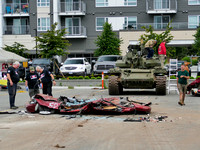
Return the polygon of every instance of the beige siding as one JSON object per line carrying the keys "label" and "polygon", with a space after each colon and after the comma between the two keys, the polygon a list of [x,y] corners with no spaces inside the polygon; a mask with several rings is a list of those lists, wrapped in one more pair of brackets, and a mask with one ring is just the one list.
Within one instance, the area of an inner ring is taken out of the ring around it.
{"label": "beige siding", "polygon": [[[138,39],[139,39],[141,35],[145,33],[144,31],[121,31],[119,32],[119,36],[123,41],[123,43],[122,43],[120,48],[122,52],[122,55],[125,55],[128,46],[130,41],[138,41]],[[193,36],[196,32],[196,30],[185,30],[183,31],[171,31],[171,33],[174,37],[173,41],[174,40],[194,40],[194,36]],[[159,34],[163,32],[164,31],[155,31],[155,33]]]}
{"label": "beige siding", "polygon": [[13,42],[17,42],[24,45],[27,49],[32,50],[36,48],[34,48],[36,44],[34,43],[36,43],[34,37],[31,37],[31,35],[4,35],[3,38],[3,47],[6,45],[11,45],[15,43]]}

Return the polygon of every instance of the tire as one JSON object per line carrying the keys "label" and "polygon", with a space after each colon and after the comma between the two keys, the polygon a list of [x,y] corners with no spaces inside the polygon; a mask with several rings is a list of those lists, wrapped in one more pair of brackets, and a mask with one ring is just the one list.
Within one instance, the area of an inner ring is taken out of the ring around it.
{"label": "tire", "polygon": [[122,86],[120,82],[119,84],[118,77],[117,76],[110,76],[109,79],[109,95],[118,95],[123,93],[123,86]]}
{"label": "tire", "polygon": [[156,94],[159,95],[166,95],[166,77],[164,76],[156,76]]}

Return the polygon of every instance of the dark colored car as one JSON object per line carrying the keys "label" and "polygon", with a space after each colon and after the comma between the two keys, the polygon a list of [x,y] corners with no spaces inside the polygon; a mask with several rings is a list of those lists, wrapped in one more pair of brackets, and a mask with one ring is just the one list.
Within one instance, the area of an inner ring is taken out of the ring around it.
{"label": "dark colored car", "polygon": [[197,76],[200,76],[200,60],[197,66]]}
{"label": "dark colored car", "polygon": [[[32,64],[33,67],[40,66],[40,67],[48,69],[48,70],[56,75],[60,74],[59,73],[59,69],[57,68],[61,66],[59,65],[61,64],[59,64],[57,59],[51,59],[43,58],[39,58],[37,59],[33,59]],[[57,66],[58,64],[58,67]]]}
{"label": "dark colored car", "polygon": [[109,73],[109,69],[115,68],[115,64],[118,59],[122,59],[122,57],[118,55],[103,55],[99,57],[97,61],[96,61],[94,66],[93,67],[93,73],[96,74],[101,74],[103,71],[105,75],[106,74]]}

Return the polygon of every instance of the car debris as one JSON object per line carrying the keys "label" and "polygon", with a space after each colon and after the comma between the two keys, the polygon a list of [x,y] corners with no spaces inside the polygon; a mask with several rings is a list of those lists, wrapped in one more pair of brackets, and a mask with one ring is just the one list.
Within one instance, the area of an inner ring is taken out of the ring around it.
{"label": "car debris", "polygon": [[104,98],[96,99],[82,99],[80,100],[75,97],[69,98],[71,97],[61,96],[58,98],[54,98],[54,97],[42,94],[36,94],[33,99],[26,107],[27,111],[32,113],[36,112],[47,111],[51,113],[59,113],[80,114],[128,114],[145,113],[147,114],[151,112],[151,106],[150,108],[151,103],[142,103],[127,99],[129,98],[119,97]]}
{"label": "car debris", "polygon": [[[149,116],[149,115],[148,113],[147,117],[140,117],[136,119],[134,118],[127,118],[123,121],[126,122],[145,122],[143,121],[148,122],[162,122],[167,120],[165,119],[169,117],[167,116],[157,116],[153,117],[153,118]],[[170,122],[172,122],[171,120]]]}
{"label": "car debris", "polygon": [[57,144],[53,147],[60,148],[65,148],[65,146],[61,146],[58,144]]}

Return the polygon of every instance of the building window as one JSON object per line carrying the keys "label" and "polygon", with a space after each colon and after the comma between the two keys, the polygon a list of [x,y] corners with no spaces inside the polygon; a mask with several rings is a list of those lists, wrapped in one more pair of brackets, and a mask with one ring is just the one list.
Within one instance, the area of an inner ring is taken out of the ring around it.
{"label": "building window", "polygon": [[50,4],[50,0],[37,0],[37,6],[40,7],[48,7]]}
{"label": "building window", "polygon": [[38,31],[45,31],[50,30],[50,18],[38,18]]}
{"label": "building window", "polygon": [[96,7],[104,7],[108,6],[108,0],[96,0]]}
{"label": "building window", "polygon": [[154,8],[157,9],[169,9],[169,0],[154,0]]}
{"label": "building window", "polygon": [[108,22],[108,18],[104,17],[100,17],[102,18],[96,18],[96,31],[102,31],[103,30],[103,26],[105,22]]}
{"label": "building window", "polygon": [[154,16],[154,29],[166,29],[167,26],[170,20],[170,16]]}
{"label": "building window", "polygon": [[136,6],[137,4],[137,0],[124,0],[124,5],[127,6]]}
{"label": "building window", "polygon": [[196,15],[194,16],[188,16],[188,28],[198,28],[196,27],[200,26],[200,15]]}
{"label": "building window", "polygon": [[188,0],[188,4],[191,5],[200,5],[200,0]]}
{"label": "building window", "polygon": [[136,29],[137,27],[137,17],[125,17],[124,22],[124,28],[131,28]]}

